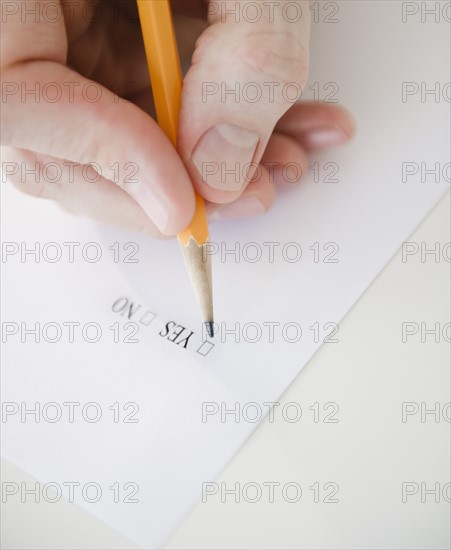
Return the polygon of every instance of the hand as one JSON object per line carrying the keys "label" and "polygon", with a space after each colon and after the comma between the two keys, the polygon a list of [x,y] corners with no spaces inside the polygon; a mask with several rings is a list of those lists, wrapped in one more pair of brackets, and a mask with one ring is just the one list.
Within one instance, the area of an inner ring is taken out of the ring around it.
{"label": "hand", "polygon": [[193,186],[205,197],[210,220],[259,214],[269,210],[275,195],[275,183],[286,183],[287,163],[295,163],[299,174],[307,169],[307,152],[341,143],[353,136],[354,128],[350,115],[338,106],[315,103],[293,103],[296,93],[305,85],[308,69],[309,13],[307,1],[297,0],[301,19],[295,23],[296,13],[283,13],[282,2],[270,10],[263,1],[261,13],[243,11],[246,1],[237,6],[236,1],[172,0],[182,66],[186,68],[179,132],[179,153],[173,148],[154,120],[150,83],[135,2],[126,0],[61,0],[59,6],[52,0],[27,3],[2,0],[2,143],[5,147],[4,172],[25,193],[55,200],[74,213],[125,226],[154,236],[173,235],[185,228],[192,219],[194,208]]}

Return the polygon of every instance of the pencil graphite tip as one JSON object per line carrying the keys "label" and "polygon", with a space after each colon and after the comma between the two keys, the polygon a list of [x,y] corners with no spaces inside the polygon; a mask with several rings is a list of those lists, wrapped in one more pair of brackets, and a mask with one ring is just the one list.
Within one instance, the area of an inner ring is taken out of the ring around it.
{"label": "pencil graphite tip", "polygon": [[214,322],[212,321],[206,321],[205,324],[206,331],[209,337],[213,338],[214,336]]}

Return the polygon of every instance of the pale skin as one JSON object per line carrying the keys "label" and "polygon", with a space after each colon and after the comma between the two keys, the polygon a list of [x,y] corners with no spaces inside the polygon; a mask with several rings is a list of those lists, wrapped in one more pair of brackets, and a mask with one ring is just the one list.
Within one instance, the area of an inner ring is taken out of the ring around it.
{"label": "pale skin", "polygon": [[[20,190],[31,195],[55,200],[70,212],[158,237],[175,235],[188,225],[194,213],[194,188],[206,199],[210,221],[258,215],[269,210],[275,199],[277,186],[289,184],[282,169],[289,163],[295,163],[306,175],[310,152],[346,143],[354,135],[354,125],[351,115],[338,104],[294,102],[281,93],[289,85],[306,86],[309,62],[309,2],[297,0],[302,18],[293,24],[276,5],[270,13],[261,0],[262,17],[255,21],[245,21],[254,15],[239,11],[231,16],[226,13],[237,1],[206,4],[201,0],[173,0],[181,63],[186,70],[180,119],[178,149],[174,148],[150,115],[154,114],[148,71],[134,0],[60,0],[61,16],[56,22],[55,0],[39,0],[37,16],[25,16],[19,1],[17,14],[12,3],[2,0],[1,61],[3,98],[1,143],[3,162],[17,163],[21,170],[9,178]],[[60,164],[63,177],[54,182],[48,177],[23,177],[24,168],[52,163]],[[240,172],[230,180],[221,169],[213,177],[204,171],[205,165],[232,168],[237,162]],[[100,167],[101,178],[87,178],[87,164]],[[249,100],[248,83],[253,83],[252,93],[262,92],[257,101]],[[234,85],[238,96],[221,93]],[[23,92],[31,89],[39,90],[36,97]],[[128,182],[134,166],[136,183]]]}

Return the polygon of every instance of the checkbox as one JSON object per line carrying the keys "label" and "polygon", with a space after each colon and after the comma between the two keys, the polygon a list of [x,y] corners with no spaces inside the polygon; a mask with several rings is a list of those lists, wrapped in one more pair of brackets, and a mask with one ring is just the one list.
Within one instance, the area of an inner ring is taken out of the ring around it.
{"label": "checkbox", "polygon": [[139,322],[144,325],[147,326],[149,326],[155,318],[157,316],[153,312],[147,311],[141,318]]}
{"label": "checkbox", "polygon": [[197,349],[197,353],[198,353],[203,356],[204,356],[208,355],[213,348],[214,346],[214,344],[210,342],[206,341],[201,344],[201,346]]}

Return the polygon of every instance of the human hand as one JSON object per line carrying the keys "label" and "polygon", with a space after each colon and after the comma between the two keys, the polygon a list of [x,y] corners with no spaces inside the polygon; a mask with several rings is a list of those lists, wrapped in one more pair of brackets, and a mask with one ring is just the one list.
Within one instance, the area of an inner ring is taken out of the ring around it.
{"label": "human hand", "polygon": [[152,95],[135,2],[126,0],[61,0],[59,18],[55,0],[32,2],[35,12],[24,12],[27,3],[2,0],[2,145],[6,146],[4,159],[19,170],[10,169],[11,181],[26,193],[55,200],[74,213],[125,226],[152,235],[172,235],[186,228],[194,213],[194,187],[205,197],[210,220],[260,214],[269,209],[274,199],[276,184],[286,183],[283,168],[293,162],[305,173],[309,151],[342,143],[353,135],[353,123],[348,113],[338,106],[316,103],[293,103],[293,95],[305,85],[308,69],[309,11],[306,0],[296,1],[303,15],[297,23],[282,10],[283,2],[262,3],[261,17],[254,21],[254,14],[242,11],[247,2],[241,2],[236,12],[237,1],[172,0],[182,66],[189,67],[185,78],[179,129],[178,153],[149,114],[153,114]]}

